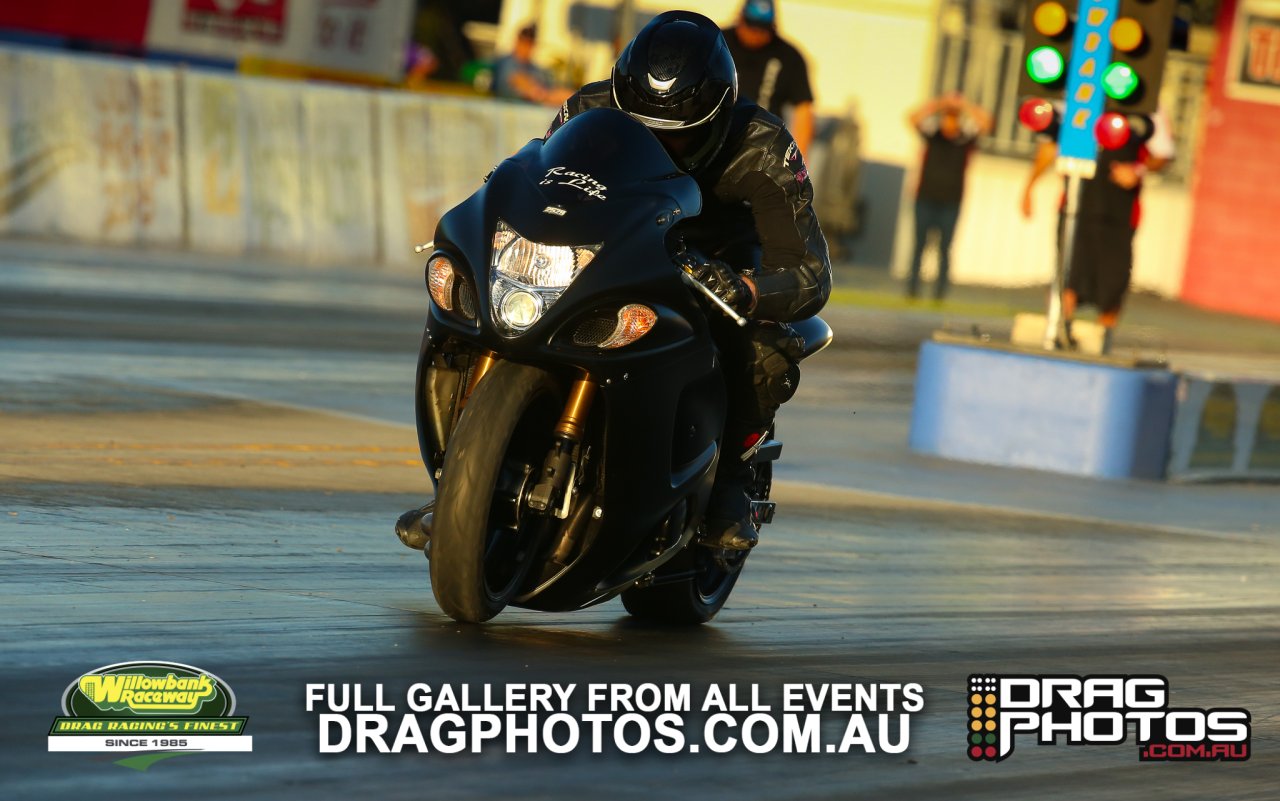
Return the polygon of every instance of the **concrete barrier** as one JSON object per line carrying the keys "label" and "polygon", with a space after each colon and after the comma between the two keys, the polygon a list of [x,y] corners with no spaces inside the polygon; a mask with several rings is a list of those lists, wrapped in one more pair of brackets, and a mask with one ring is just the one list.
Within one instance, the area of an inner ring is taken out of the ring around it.
{"label": "concrete barrier", "polygon": [[492,166],[546,129],[556,110],[495,101],[418,95],[264,79],[146,64],[142,62],[0,47],[0,167],[9,178],[0,190],[0,234],[70,238],[85,242],[174,247],[232,255],[267,254],[316,263],[412,262],[412,244],[430,239],[439,216],[476,189]]}
{"label": "concrete barrier", "polygon": [[912,450],[952,459],[1113,479],[1133,478],[1156,479],[1164,478],[1174,411],[1176,377],[1166,370],[1137,367],[957,342],[926,341],[920,351],[910,437]]}
{"label": "concrete barrier", "polygon": [[12,48],[0,49],[0,168],[5,179],[0,188],[0,233],[78,240],[89,243],[179,245],[185,240],[180,172],[181,154],[178,136],[177,81],[174,70],[130,61],[86,57],[74,58]]}
{"label": "concrete barrier", "polygon": [[1280,385],[1267,382],[1195,375],[1182,376],[1177,414],[1174,422],[1169,473],[1171,477],[1193,480],[1280,480]]}
{"label": "concrete barrier", "polygon": [[554,109],[498,102],[455,98],[431,98],[414,94],[383,92],[377,95],[379,190],[382,251],[385,259],[393,264],[415,259],[411,246],[432,239],[436,223],[443,213],[476,190],[492,167],[533,138],[544,134],[554,115]]}
{"label": "concrete barrier", "polygon": [[1107,478],[1280,481],[1280,384],[1270,381],[1168,371],[1164,369],[986,344],[942,336],[922,345],[919,360],[910,436],[912,450],[951,459]]}

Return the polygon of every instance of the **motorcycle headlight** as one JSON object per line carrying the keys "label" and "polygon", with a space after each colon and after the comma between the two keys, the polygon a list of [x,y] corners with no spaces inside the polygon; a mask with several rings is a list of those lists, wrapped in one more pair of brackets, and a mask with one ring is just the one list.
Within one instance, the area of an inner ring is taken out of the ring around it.
{"label": "motorcycle headlight", "polygon": [[503,333],[515,336],[532,326],[561,295],[579,273],[589,264],[600,249],[600,245],[566,246],[546,245],[525,239],[503,221],[499,220],[494,235],[491,261],[490,294],[493,319]]}
{"label": "motorcycle headlight", "polygon": [[543,303],[538,295],[519,289],[514,289],[505,293],[501,302],[499,313],[505,323],[515,329],[521,329],[528,328],[540,317],[543,310]]}

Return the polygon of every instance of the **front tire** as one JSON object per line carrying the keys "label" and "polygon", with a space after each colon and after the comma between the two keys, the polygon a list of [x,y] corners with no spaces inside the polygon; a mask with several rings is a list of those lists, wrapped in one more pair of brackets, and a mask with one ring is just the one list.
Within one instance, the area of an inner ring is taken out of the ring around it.
{"label": "front tire", "polygon": [[458,622],[479,623],[496,616],[519,592],[544,543],[549,518],[526,509],[523,492],[529,474],[537,472],[549,447],[560,408],[559,392],[551,375],[541,369],[504,361],[495,365],[473,392],[450,438],[438,492],[430,551],[430,574],[433,593],[442,610]]}

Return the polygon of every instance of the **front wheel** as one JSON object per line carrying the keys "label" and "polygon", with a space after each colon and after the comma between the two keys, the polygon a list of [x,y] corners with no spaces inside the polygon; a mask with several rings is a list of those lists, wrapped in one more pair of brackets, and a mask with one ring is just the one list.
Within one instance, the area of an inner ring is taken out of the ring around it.
{"label": "front wheel", "polygon": [[499,613],[519,592],[546,538],[550,518],[530,511],[524,501],[531,474],[535,476],[549,447],[562,403],[554,381],[547,371],[503,360],[494,366],[473,392],[450,438],[437,497],[430,551],[430,574],[433,593],[442,610],[458,622],[484,622]]}

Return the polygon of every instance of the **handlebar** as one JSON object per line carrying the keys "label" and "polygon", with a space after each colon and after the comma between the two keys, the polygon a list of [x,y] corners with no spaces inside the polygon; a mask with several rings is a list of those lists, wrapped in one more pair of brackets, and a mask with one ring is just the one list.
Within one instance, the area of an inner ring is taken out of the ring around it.
{"label": "handlebar", "polygon": [[680,266],[681,276],[685,283],[705,296],[727,316],[731,318],[740,328],[748,325],[748,319],[738,313],[707,287],[695,278],[688,269]]}

